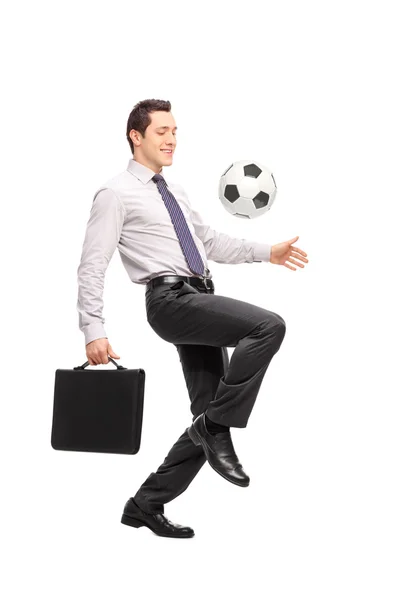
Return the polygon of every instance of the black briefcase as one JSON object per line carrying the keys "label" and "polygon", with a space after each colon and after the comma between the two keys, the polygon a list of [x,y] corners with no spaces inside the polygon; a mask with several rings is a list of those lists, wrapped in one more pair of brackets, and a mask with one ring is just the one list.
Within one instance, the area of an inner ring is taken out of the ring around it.
{"label": "black briefcase", "polygon": [[56,369],[55,380],[51,444],[54,449],[61,450],[126,454],[136,454],[140,448],[143,412],[145,373],[143,369],[129,369],[117,364],[110,356],[109,359],[118,369],[85,369],[89,362],[72,369]]}

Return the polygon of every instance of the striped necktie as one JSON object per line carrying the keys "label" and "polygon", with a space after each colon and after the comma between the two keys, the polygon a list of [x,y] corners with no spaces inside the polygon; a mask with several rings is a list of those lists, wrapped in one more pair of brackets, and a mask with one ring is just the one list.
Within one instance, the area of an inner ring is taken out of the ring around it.
{"label": "striped necktie", "polygon": [[156,174],[151,178],[155,182],[169,213],[184,255],[191,271],[196,274],[203,276],[204,272],[204,264],[187,224],[185,217],[176,199],[168,189],[165,180],[161,174]]}

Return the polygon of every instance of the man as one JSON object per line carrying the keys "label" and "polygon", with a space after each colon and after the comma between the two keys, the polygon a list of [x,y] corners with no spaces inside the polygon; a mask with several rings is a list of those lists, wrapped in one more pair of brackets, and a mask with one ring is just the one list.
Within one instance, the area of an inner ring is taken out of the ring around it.
{"label": "man", "polygon": [[[131,281],[146,286],[146,310],[148,323],[161,338],[175,345],[178,351],[191,402],[192,424],[182,433],[156,472],[152,472],[133,497],[126,502],[120,522],[135,527],[146,526],[159,536],[187,538],[194,535],[193,529],[172,522],[164,516],[164,504],[174,499],[186,489],[206,460],[217,473],[235,485],[248,486],[249,480],[234,450],[229,427],[245,428],[269,362],[279,349],[285,334],[285,322],[279,315],[249,303],[214,294],[214,286],[207,260],[223,263],[268,262],[295,270],[308,262],[305,252],[292,245],[298,238],[274,245],[237,239],[216,231],[204,223],[199,212],[193,209],[183,187],[166,179],[163,168],[172,164],[177,142],[177,127],[168,101],[145,100],[138,103],[129,115],[126,134],[133,156],[125,170],[105,183],[95,194],[87,227],[78,274],[78,297],[79,327],[85,336],[86,354],[90,365],[107,364],[110,358],[120,358],[113,350],[104,330],[102,294],[106,269],[116,247]],[[235,347],[230,363],[226,347]]]}

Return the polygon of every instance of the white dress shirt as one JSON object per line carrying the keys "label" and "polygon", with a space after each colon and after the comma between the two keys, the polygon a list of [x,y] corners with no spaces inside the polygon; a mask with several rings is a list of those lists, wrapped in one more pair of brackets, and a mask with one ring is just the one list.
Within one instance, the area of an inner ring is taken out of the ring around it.
{"label": "white dress shirt", "polygon": [[[105,320],[102,316],[105,272],[116,248],[118,248],[122,262],[132,282],[144,285],[156,276],[173,275],[196,276],[189,268],[178,239],[168,211],[153,179],[155,172],[132,158],[128,164],[127,169],[109,180],[95,192],[87,227],[78,272],[78,295],[77,308],[79,315],[79,328],[84,333],[86,345],[95,339],[107,337],[104,327]],[[206,268],[210,259],[219,263],[269,262],[271,245],[232,237],[214,230],[202,220],[200,213],[192,208],[187,195],[181,185],[171,182],[161,170],[169,189],[181,207],[189,228]]]}

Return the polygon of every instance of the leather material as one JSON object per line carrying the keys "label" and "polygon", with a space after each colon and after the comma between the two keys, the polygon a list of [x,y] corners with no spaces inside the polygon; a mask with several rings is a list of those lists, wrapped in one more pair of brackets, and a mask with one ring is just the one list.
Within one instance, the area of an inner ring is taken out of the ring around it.
{"label": "leather material", "polygon": [[215,289],[213,280],[210,278],[205,278],[185,276],[171,275],[166,275],[153,278],[146,285],[146,291],[150,290],[159,285],[173,284],[182,281],[187,283],[191,286],[204,290],[213,291],[214,293]]}
{"label": "leather material", "polygon": [[145,383],[145,369],[129,369],[117,364],[117,368],[99,370],[84,368],[89,365],[88,361],[82,365],[71,369],[56,369],[55,376],[51,445],[55,450],[126,454],[136,454],[140,448],[142,429]]}
{"label": "leather material", "polygon": [[230,482],[243,487],[247,487],[250,482],[250,478],[244,471],[241,463],[240,463],[233,446],[230,432],[220,432],[213,435],[208,432],[205,422],[205,412],[202,412],[194,421],[187,431],[189,436],[196,445],[202,445],[204,452],[209,463],[213,469]]}
{"label": "leather material", "polygon": [[131,497],[126,503],[124,509],[121,521],[124,524],[138,528],[142,526],[146,526],[157,535],[167,537],[188,538],[194,536],[194,530],[188,526],[184,526],[174,523],[167,519],[163,513],[159,513],[155,514],[147,513],[141,510]]}

